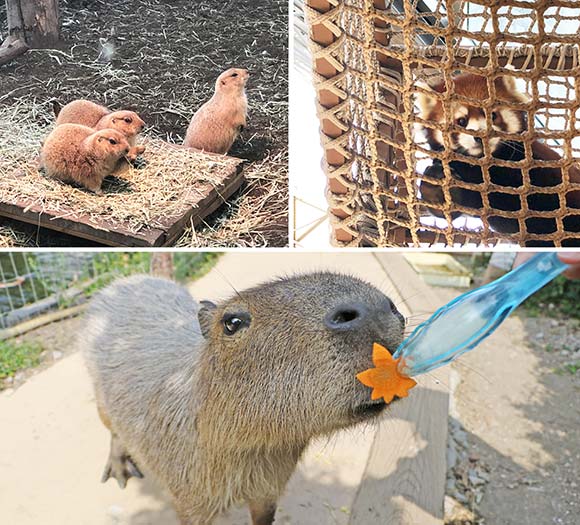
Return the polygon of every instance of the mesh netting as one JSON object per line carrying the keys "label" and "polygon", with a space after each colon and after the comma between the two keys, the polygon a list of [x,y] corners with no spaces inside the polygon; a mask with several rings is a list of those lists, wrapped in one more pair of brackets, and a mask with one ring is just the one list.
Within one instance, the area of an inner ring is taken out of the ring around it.
{"label": "mesh netting", "polygon": [[335,243],[353,246],[493,245],[502,242],[531,246],[580,246],[580,168],[576,165],[580,154],[580,6],[577,1],[553,1],[352,0],[309,0],[305,7],[310,28],[319,113],[328,179],[328,196]]}

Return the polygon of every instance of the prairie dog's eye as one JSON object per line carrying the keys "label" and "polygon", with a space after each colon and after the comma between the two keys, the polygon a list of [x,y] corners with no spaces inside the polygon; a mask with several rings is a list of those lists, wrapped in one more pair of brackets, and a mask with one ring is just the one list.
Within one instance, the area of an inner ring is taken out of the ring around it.
{"label": "prairie dog's eye", "polygon": [[239,74],[235,72],[234,74],[233,72],[231,76],[233,77],[237,77],[238,75]]}
{"label": "prairie dog's eye", "polygon": [[242,319],[234,315],[228,316],[223,319],[224,333],[227,335],[232,335],[245,323]]}
{"label": "prairie dog's eye", "polygon": [[131,117],[127,117],[123,120],[125,120],[125,122],[129,124],[132,123],[132,119]]}
{"label": "prairie dog's eye", "polygon": [[456,120],[456,124],[461,127],[465,128],[466,127],[468,122],[466,117],[461,117]]}
{"label": "prairie dog's eye", "polygon": [[110,144],[115,145],[117,144],[117,141],[115,139],[111,138],[109,140]]}

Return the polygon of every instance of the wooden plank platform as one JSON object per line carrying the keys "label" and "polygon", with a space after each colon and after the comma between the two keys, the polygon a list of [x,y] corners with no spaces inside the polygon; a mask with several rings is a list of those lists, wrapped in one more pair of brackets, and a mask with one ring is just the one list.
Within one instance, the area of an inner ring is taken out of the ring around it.
{"label": "wooden plank platform", "polygon": [[[173,155],[183,162],[179,169],[188,170],[187,162],[191,162],[191,170],[199,171],[199,178],[194,185],[180,185],[179,176],[173,181],[175,197],[169,200],[167,210],[150,212],[144,207],[142,223],[114,220],[93,210],[89,213],[78,211],[73,204],[51,201],[50,196],[28,194],[16,195],[2,188],[15,187],[25,178],[38,177],[43,185],[61,183],[48,180],[27,165],[27,170],[16,170],[8,174],[0,184],[0,216],[61,232],[105,245],[119,247],[155,247],[168,246],[174,243],[187,226],[199,224],[203,219],[215,211],[240,188],[243,182],[242,160],[231,157],[196,152],[155,139],[144,141],[147,148],[143,158],[159,172],[159,166],[154,166],[154,156],[161,152],[165,155]],[[71,189],[71,193],[82,192],[82,199],[94,199],[93,204],[101,202],[105,210],[108,195],[120,196],[113,192],[102,195],[93,195],[78,189]],[[132,169],[117,178],[137,180],[145,174],[145,170]],[[132,192],[124,192],[122,199],[132,199]],[[204,162],[208,167],[212,177],[205,177]],[[155,178],[151,177],[153,187],[147,190],[154,191]],[[176,169],[169,165],[168,170]]]}
{"label": "wooden plank platform", "polygon": [[[389,409],[389,417],[381,419],[372,445],[364,475],[351,511],[349,525],[443,525],[449,401],[447,367],[443,367],[418,378],[419,385],[403,402],[394,404]],[[431,288],[423,282],[401,255],[378,253],[374,255],[383,268],[395,290],[389,294],[398,296],[397,306],[406,315],[433,312],[444,303]]]}

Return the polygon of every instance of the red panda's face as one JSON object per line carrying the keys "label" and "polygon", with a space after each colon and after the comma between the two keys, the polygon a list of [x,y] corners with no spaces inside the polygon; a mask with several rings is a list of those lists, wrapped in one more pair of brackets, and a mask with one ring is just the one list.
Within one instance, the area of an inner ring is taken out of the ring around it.
{"label": "red panda's face", "polygon": [[[492,154],[498,147],[503,140],[489,131],[485,112],[481,107],[473,106],[454,100],[451,104],[451,117],[455,126],[469,131],[478,132],[483,136],[487,136]],[[515,134],[523,132],[526,128],[526,121],[525,112],[501,106],[493,110],[491,116],[491,126],[492,130]],[[454,78],[455,93],[464,97],[483,101],[489,98],[486,79],[477,75],[465,74]],[[452,150],[465,155],[475,157],[480,157],[484,155],[483,141],[482,137],[456,131],[450,131],[449,136],[449,142]],[[422,119],[439,123],[444,123],[445,119],[444,109],[441,101],[435,97],[420,93],[417,97],[416,101],[420,111],[419,115]],[[516,91],[515,82],[512,77],[500,77],[495,81],[497,98],[502,101],[518,103],[528,101],[524,95]],[[432,149],[439,150],[444,149],[443,131],[424,127],[425,134]],[[440,84],[429,89],[438,92],[444,92],[444,84]]]}

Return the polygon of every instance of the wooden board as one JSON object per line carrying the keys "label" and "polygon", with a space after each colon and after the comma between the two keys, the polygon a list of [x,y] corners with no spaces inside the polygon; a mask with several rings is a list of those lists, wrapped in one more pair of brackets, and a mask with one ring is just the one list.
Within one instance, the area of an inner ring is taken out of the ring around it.
{"label": "wooden board", "polygon": [[156,227],[144,227],[137,232],[124,225],[90,217],[71,209],[51,210],[49,204],[40,205],[24,200],[14,203],[0,202],[0,216],[32,224],[109,246],[124,247],[157,247],[172,245],[188,225],[196,225],[216,210],[239,189],[243,181],[242,165],[244,161],[229,158],[234,161],[229,169],[218,175],[218,182],[213,184],[204,183],[201,190],[197,188],[183,196],[183,210],[178,216],[168,217],[156,217]]}
{"label": "wooden board", "polygon": [[[447,390],[447,368],[443,367],[426,376],[420,376],[419,381],[420,386],[411,391],[410,397],[390,407],[388,417],[382,419],[378,427],[361,484],[351,510],[350,525],[443,525],[446,470],[446,455],[449,396]],[[395,292],[403,302],[396,305],[406,314],[412,314],[432,312],[441,305],[442,301],[418,276],[401,255],[395,257],[391,254],[376,253],[375,256],[396,288]]]}

